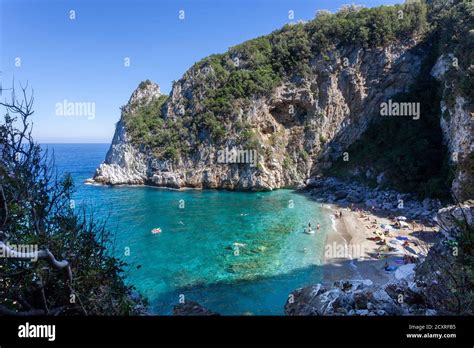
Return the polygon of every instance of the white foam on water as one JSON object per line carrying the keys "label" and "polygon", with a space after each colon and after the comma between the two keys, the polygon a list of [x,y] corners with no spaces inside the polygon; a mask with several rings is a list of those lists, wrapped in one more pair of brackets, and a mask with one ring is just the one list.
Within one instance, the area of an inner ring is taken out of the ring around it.
{"label": "white foam on water", "polygon": [[[351,254],[349,252],[347,255],[350,261],[349,264],[352,269],[356,272],[357,276],[361,279],[363,279],[359,271],[357,266],[354,262],[354,260]],[[330,217],[332,224],[332,226],[335,232],[340,233],[337,231],[336,224],[336,219],[335,214],[331,214]],[[344,242],[344,246],[345,250],[349,250],[349,246],[346,239],[341,235],[341,239],[342,238]]]}
{"label": "white foam on water", "polygon": [[332,226],[333,230],[337,232],[336,225],[336,220],[335,215],[331,214],[330,217],[332,224]]}

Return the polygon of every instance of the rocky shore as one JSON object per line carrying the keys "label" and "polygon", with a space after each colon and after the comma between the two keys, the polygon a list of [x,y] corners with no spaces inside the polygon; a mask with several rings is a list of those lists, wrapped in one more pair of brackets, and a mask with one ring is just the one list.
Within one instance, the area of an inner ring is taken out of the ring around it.
{"label": "rocky shore", "polygon": [[434,218],[438,210],[443,206],[439,200],[426,198],[422,201],[418,200],[414,195],[407,193],[400,193],[393,190],[385,190],[379,187],[374,189],[357,182],[345,182],[332,177],[318,177],[309,179],[304,190],[318,201],[331,204],[336,204],[343,207],[356,207],[369,209],[380,214],[391,215],[402,215],[410,219],[428,220]]}
{"label": "rocky shore", "polygon": [[[470,271],[458,262],[458,239],[474,222],[474,202],[470,200],[458,205],[453,205],[439,209],[433,218],[436,224],[431,232],[422,227],[424,234],[436,233],[436,237],[424,245],[425,249],[419,250],[411,262],[399,266],[383,281],[378,280],[368,271],[370,279],[360,277],[361,269],[357,273],[359,279],[350,278],[336,281],[331,284],[316,284],[295,290],[289,296],[285,308],[285,315],[358,315],[362,316],[385,315],[449,315],[467,313],[472,313],[472,303],[462,304],[465,295],[454,290],[458,284],[458,276]],[[426,208],[428,201],[418,203],[411,201],[406,215],[419,216],[421,211],[427,211],[420,216],[430,216],[434,207],[430,209]],[[342,184],[332,179],[320,179],[314,183],[316,187],[322,180],[334,183],[339,190]],[[384,204],[383,198],[387,192],[383,194],[372,193],[376,202]],[[410,236],[411,241],[420,236],[420,231],[411,231],[404,235]],[[383,270],[383,262],[375,262],[376,269]],[[366,267],[370,270],[371,266],[360,262],[356,267],[361,268]],[[394,213],[394,208],[387,207],[388,211]],[[324,190],[330,196],[331,190]],[[345,273],[338,270],[338,276]]]}
{"label": "rocky shore", "polygon": [[435,315],[440,313],[430,307],[423,296],[412,282],[403,281],[389,284],[383,287],[377,285],[368,279],[363,280],[343,280],[335,282],[333,286],[328,288],[321,284],[317,284],[296,290],[289,296],[289,300],[285,305],[285,315],[348,315],[369,316],[400,315]]}

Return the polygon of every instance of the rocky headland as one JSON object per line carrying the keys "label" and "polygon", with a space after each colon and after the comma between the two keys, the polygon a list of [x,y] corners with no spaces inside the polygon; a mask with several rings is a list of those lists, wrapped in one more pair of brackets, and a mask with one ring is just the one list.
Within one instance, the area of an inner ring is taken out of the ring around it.
{"label": "rocky headland", "polygon": [[[465,270],[462,262],[472,265],[472,246],[459,236],[472,234],[472,204],[468,200],[474,197],[474,121],[472,53],[474,7],[466,1],[448,5],[439,1],[422,1],[370,9],[349,6],[335,14],[319,13],[313,21],[286,26],[272,33],[230,48],[227,53],[210,56],[193,65],[173,86],[169,95],[163,95],[158,85],[148,80],[141,82],[122,110],[110,148],[105,159],[88,183],[112,185],[149,185],[161,187],[258,191],[294,187],[338,211],[339,221],[335,226],[341,231],[335,240],[348,245],[357,243],[370,248],[369,252],[357,266],[360,270],[372,263],[367,272],[374,279],[363,279],[360,271],[356,279],[338,280],[334,285],[318,284],[294,291],[284,310],[288,315],[377,315],[463,313],[467,295],[456,284]],[[395,218],[402,215],[408,228],[399,228],[400,237],[409,239],[414,253],[393,255],[382,261],[378,243],[396,236],[380,235],[380,225],[396,224]],[[411,106],[420,113],[386,116],[381,110],[382,105]],[[379,274],[380,262],[394,262],[405,255],[406,259],[389,278]],[[460,257],[448,254],[458,242]],[[208,313],[192,304],[191,313]],[[188,311],[179,307],[174,311],[181,315]],[[347,258],[349,268],[354,266],[353,259]],[[464,288],[473,289],[470,281]]]}

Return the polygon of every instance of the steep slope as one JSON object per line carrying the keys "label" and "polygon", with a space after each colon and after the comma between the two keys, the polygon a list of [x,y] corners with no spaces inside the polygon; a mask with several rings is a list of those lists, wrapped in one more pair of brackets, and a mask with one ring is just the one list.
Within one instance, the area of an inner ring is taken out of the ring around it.
{"label": "steep slope", "polygon": [[455,4],[435,0],[430,7],[429,18],[431,29],[424,40],[429,46],[429,54],[422,65],[420,74],[408,92],[395,96],[394,100],[402,102],[420,102],[420,116],[418,120],[394,118],[378,118],[372,123],[363,136],[346,150],[351,159],[346,162],[341,156],[325,174],[365,181],[374,185],[390,186],[405,192],[413,192],[423,196],[434,196],[445,199],[451,197],[451,192],[461,201],[474,197],[474,130],[473,125],[474,103],[474,71],[472,63],[474,59],[474,5],[463,2]]}
{"label": "steep slope", "polygon": [[[227,53],[208,57],[193,66],[175,83],[168,97],[160,95],[158,86],[148,81],[142,82],[122,111],[111,148],[104,163],[98,169],[93,180],[105,184],[144,184],[169,187],[220,188],[236,190],[266,190],[303,185],[308,178],[332,166],[348,147],[361,137],[370,125],[378,122],[381,104],[411,93],[422,71],[430,71],[437,61],[432,59],[436,48],[431,43],[433,28],[442,19],[434,16],[434,6],[418,2],[401,5],[365,9],[346,7],[336,14],[320,13],[310,22],[286,26],[278,31],[231,48]],[[466,106],[462,103],[463,112],[452,111],[463,116],[463,123],[452,117],[451,123],[439,121],[439,116],[433,114],[430,122],[432,129],[420,134],[420,140],[429,145],[426,155],[415,151],[414,162],[425,156],[415,178],[420,181],[438,180],[434,183],[446,182],[442,166],[445,155],[442,139],[452,153],[461,152],[458,144],[462,143],[462,164],[469,153],[470,140],[459,140],[459,127],[466,122]],[[466,170],[458,170],[458,186],[465,187]],[[355,156],[350,165],[364,164],[366,159]],[[396,142],[392,147],[404,150]],[[436,78],[442,79],[441,74],[433,73]]]}
{"label": "steep slope", "polygon": [[127,131],[124,116],[135,112],[145,105],[149,105],[155,100],[160,98],[161,94],[159,87],[155,84],[147,83],[142,83],[132,94],[129,101],[126,106],[122,108],[122,117],[116,125],[115,133],[109,150],[103,163],[99,167],[94,178],[96,182],[111,184],[144,184],[147,176],[147,164],[146,155],[140,150],[140,146],[131,143]]}
{"label": "steep slope", "polygon": [[[383,49],[363,50],[359,48],[351,48],[333,52],[328,62],[317,56],[313,64],[310,77],[302,83],[286,82],[280,85],[268,96],[251,98],[247,105],[235,106],[230,120],[223,124],[224,129],[222,139],[215,139],[207,129],[198,129],[194,134],[201,142],[182,138],[190,152],[180,154],[175,158],[157,158],[150,153],[151,149],[140,150],[128,140],[124,119],[118,123],[111,151],[95,180],[113,183],[144,183],[175,187],[216,187],[234,189],[269,189],[297,185],[309,177],[317,159],[322,155],[329,141],[337,142],[341,149],[350,144],[364,131],[382,101],[394,94],[403,91],[417,73],[423,52],[410,49],[416,43],[412,41],[404,45],[394,45]],[[183,120],[179,112],[184,109],[184,113],[195,113],[196,106],[180,107],[189,103],[187,96],[196,94],[195,83],[204,68],[209,68],[207,77],[213,74],[213,67],[206,65],[199,70],[193,69],[174,85],[171,96],[167,104],[166,117],[170,121],[170,127]],[[250,163],[217,163],[218,151],[240,149],[256,151],[258,161],[256,167]],[[149,84],[144,89],[138,88],[133,96],[147,95],[159,89],[155,84]],[[341,57],[349,57],[352,66],[346,69],[341,62]],[[125,109],[132,109],[130,102]],[[137,99],[132,96],[131,103]],[[144,105],[148,102],[140,100]],[[256,144],[251,143],[252,137]]]}

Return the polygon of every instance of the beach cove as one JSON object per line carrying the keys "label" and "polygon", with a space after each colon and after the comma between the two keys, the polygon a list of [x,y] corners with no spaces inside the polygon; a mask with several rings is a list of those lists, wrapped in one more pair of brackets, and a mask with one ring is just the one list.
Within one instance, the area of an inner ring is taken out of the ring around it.
{"label": "beach cove", "polygon": [[[149,299],[151,314],[172,314],[173,307],[184,297],[187,301],[195,301],[220,314],[282,315],[284,305],[290,292],[296,288],[322,281],[323,275],[322,267],[325,236],[332,227],[330,213],[305,194],[292,190],[277,190],[270,192],[234,192],[222,190],[173,190],[142,186],[119,186],[115,187],[82,184],[90,176],[107,151],[108,144],[85,145],[66,144],[53,145],[59,172],[70,172],[76,184],[75,205],[78,210],[82,205],[91,208],[96,217],[108,219],[107,225],[115,234],[114,254],[129,264],[125,269],[127,280]],[[320,231],[312,235],[303,232],[309,221],[314,226],[320,223]],[[150,233],[153,228],[160,228],[162,232],[158,234]]]}

